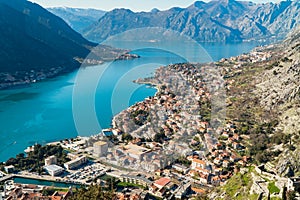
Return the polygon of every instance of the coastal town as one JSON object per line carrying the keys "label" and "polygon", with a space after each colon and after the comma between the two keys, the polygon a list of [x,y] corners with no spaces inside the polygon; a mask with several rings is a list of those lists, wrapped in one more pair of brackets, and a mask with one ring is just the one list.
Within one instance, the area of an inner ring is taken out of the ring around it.
{"label": "coastal town", "polygon": [[[68,68],[61,66],[56,67],[52,67],[48,69],[33,69],[29,71],[18,71],[14,73],[10,72],[0,72],[0,90],[14,87],[18,87],[38,82],[45,80],[46,78],[50,78],[73,71],[81,66],[83,67],[88,66],[95,65],[99,65],[104,63],[103,59],[101,58],[95,59],[97,58],[75,58],[75,59],[78,63],[77,62],[77,67],[72,68]],[[121,50],[117,49],[112,51],[112,55],[116,56],[113,58],[105,58],[108,59],[104,61],[124,60],[127,60],[139,58],[139,56],[135,54],[130,54],[123,50]]]}
{"label": "coastal town", "polygon": [[300,200],[300,0],[185,0],[163,1],[118,0],[108,1],[92,0],[88,1],[68,0],[0,0],[0,196],[0,200]]}
{"label": "coastal town", "polygon": [[20,86],[44,80],[44,79],[54,77],[54,76],[63,72],[67,70],[62,67],[56,67],[46,70],[32,70],[29,72],[21,71],[13,73],[5,72],[0,73],[0,81],[1,81],[0,85],[0,89],[4,89],[7,88]]}
{"label": "coastal town", "polygon": [[[233,68],[223,68],[221,72],[242,68],[245,63],[260,63],[265,62],[282,54],[257,48],[248,54],[221,60],[213,64],[176,64],[158,68],[154,76],[149,78],[136,80],[137,83],[149,84],[157,88],[157,92],[154,96],[137,103],[116,115],[113,119],[111,128],[103,130],[98,134],[88,137],[80,137],[58,141],[47,145],[55,148],[62,149],[61,153],[51,155],[47,154],[41,155],[44,163],[41,171],[19,170],[19,164],[10,164],[6,162],[2,167],[2,197],[6,199],[32,199],[36,198],[51,199],[69,199],[79,186],[88,187],[97,184],[104,186],[109,185],[117,185],[114,189],[118,199],[194,199],[204,197],[216,188],[225,186],[231,179],[238,175],[245,177],[251,176],[254,181],[243,183],[249,185],[250,195],[255,199],[270,196],[275,198],[280,197],[286,191],[292,191],[299,195],[300,177],[281,177],[274,172],[270,173],[270,166],[256,165],[248,151],[249,136],[238,129],[234,120],[228,120],[219,115],[214,116],[211,111],[214,105],[210,103],[217,95],[221,100],[228,101],[219,88],[225,87],[227,92],[231,90],[234,81],[229,78],[223,80],[210,70],[220,70],[219,66],[229,66]],[[15,178],[34,179],[49,182],[65,183],[69,186],[62,191],[58,190],[48,193],[50,186],[36,186],[29,184],[14,183]],[[35,152],[38,146],[34,145],[25,150],[26,154],[30,155]],[[218,89],[211,89],[208,82],[212,80]],[[220,114],[224,108],[218,108]]]}

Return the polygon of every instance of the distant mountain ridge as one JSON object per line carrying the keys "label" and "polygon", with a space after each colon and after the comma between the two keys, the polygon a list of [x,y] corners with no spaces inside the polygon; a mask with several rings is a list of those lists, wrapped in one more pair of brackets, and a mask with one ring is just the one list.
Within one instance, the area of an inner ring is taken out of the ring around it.
{"label": "distant mountain ridge", "polygon": [[186,8],[174,8],[164,11],[155,10],[150,12],[133,12],[127,9],[116,9],[106,13],[98,22],[87,29],[83,32],[83,36],[92,41],[100,42],[111,36],[131,29],[147,27],[158,27],[175,30],[196,40],[202,42],[230,42],[246,40],[268,39],[271,37],[276,37],[283,38],[288,32],[299,24],[300,20],[300,1],[283,1],[279,3],[274,3],[256,4],[252,2],[245,1],[225,0],[217,0],[206,3],[202,1],[198,1]]}
{"label": "distant mountain ridge", "polygon": [[68,25],[81,34],[83,30],[97,22],[105,13],[105,11],[94,9],[71,8],[67,7],[53,7],[51,8],[47,8],[48,12],[49,11],[66,21]]}

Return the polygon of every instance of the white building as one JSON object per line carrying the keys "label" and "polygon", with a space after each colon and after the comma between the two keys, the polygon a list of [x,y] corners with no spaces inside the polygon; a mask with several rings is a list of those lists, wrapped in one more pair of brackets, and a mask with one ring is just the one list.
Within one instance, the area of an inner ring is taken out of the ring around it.
{"label": "white building", "polygon": [[56,176],[62,173],[64,170],[63,168],[57,165],[46,165],[48,166],[44,166],[44,169],[52,176]]}
{"label": "white building", "polygon": [[206,162],[204,160],[194,159],[193,158],[191,168],[193,169],[197,168],[196,167],[205,169],[206,167]]}
{"label": "white building", "polygon": [[87,158],[84,156],[80,157],[79,157],[64,164],[64,166],[67,170],[71,170],[76,168],[86,163],[87,162]]}
{"label": "white building", "polygon": [[50,165],[56,165],[57,163],[57,157],[54,155],[50,156],[49,157],[45,159],[45,166]]}
{"label": "white building", "polygon": [[106,156],[108,151],[108,143],[103,141],[97,141],[99,142],[95,142],[93,146],[93,150],[94,156],[99,157]]}
{"label": "white building", "polygon": [[120,181],[123,182],[132,183],[144,186],[145,187],[150,186],[152,183],[153,182],[148,179],[143,175],[137,174],[138,175],[128,174],[122,174],[120,177]]}
{"label": "white building", "polygon": [[189,168],[186,167],[182,165],[177,164],[173,164],[172,167],[174,169],[177,171],[181,172],[185,174],[189,171]]}
{"label": "white building", "polygon": [[134,144],[129,144],[125,146],[124,145],[125,152],[128,156],[136,159],[139,161],[143,160],[142,159],[147,153],[151,152],[151,150]]}
{"label": "white building", "polygon": [[191,182],[190,184],[189,182],[185,184],[180,186],[177,190],[176,195],[175,193],[175,198],[180,199],[182,199],[191,188]]}
{"label": "white building", "polygon": [[16,170],[15,169],[13,165],[8,165],[10,166],[5,166],[4,168],[7,173],[12,173]]}

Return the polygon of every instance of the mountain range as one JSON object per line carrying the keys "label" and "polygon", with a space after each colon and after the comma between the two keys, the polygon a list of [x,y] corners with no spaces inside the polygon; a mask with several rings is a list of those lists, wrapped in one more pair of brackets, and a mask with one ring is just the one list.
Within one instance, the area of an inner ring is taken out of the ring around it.
{"label": "mountain range", "polygon": [[71,8],[65,7],[54,7],[52,8],[47,8],[48,12],[49,11],[66,21],[69,26],[75,30],[80,33],[83,33],[83,29],[84,30],[97,22],[105,13],[105,11],[94,9]]}
{"label": "mountain range", "polygon": [[[251,2],[228,0],[211,1],[207,3],[198,1],[186,8],[179,8],[175,7],[165,11],[154,9],[150,12],[133,12],[127,9],[116,9],[106,13],[102,11],[90,9],[55,8],[51,11],[64,18],[67,22],[37,4],[24,0],[0,0],[0,83],[11,84],[17,80],[21,83],[28,80],[35,81],[37,73],[43,73],[43,77],[52,76],[60,71],[68,71],[80,66],[88,54],[90,59],[87,63],[91,64],[114,59],[125,51],[94,43],[103,41],[110,36],[132,29],[147,27],[157,27],[171,29],[198,41],[213,42],[229,42],[247,40],[269,39],[273,37],[280,38],[300,23],[300,1],[284,1],[277,3],[255,4]],[[73,30],[70,26],[76,28],[80,33]],[[32,70],[34,74],[28,75]]]}
{"label": "mountain range", "polygon": [[113,35],[132,29],[148,27],[158,27],[167,29],[171,29],[180,33],[188,36],[200,42],[229,42],[264,39],[269,39],[273,37],[282,38],[292,29],[298,25],[300,21],[300,0],[292,1],[288,0],[277,3],[272,3],[256,4],[252,2],[245,1],[225,0],[214,0],[207,3],[202,1],[198,1],[186,8],[181,8],[175,7],[168,10],[162,11],[154,9],[150,12],[134,12],[128,9],[116,9],[108,12],[94,24],[83,31],[83,36],[91,41],[100,42]]}

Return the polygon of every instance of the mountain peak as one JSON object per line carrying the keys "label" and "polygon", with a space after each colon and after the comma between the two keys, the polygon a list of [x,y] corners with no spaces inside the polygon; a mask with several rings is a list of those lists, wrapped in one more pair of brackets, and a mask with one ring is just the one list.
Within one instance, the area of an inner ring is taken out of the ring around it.
{"label": "mountain peak", "polygon": [[[91,40],[100,42],[113,34],[117,34],[127,30],[144,27],[160,27],[174,30],[186,35],[198,41],[226,41],[226,42],[257,39],[269,39],[271,34],[283,35],[296,26],[299,22],[299,14],[300,8],[298,5],[294,6],[294,3],[290,5],[286,3],[282,6],[266,4],[254,4],[249,1],[233,0],[213,0],[209,2],[202,0],[195,2],[186,8],[172,8],[168,10],[159,12],[159,15],[144,12],[136,13],[127,13],[120,10],[116,10],[102,18],[89,30],[83,35]],[[102,27],[106,27],[105,31]]]}
{"label": "mountain peak", "polygon": [[160,10],[156,8],[153,8],[151,11],[151,13],[155,13],[160,12]]}
{"label": "mountain peak", "polygon": [[202,8],[207,4],[205,2],[201,1],[196,1],[193,5],[194,7],[198,8]]}

